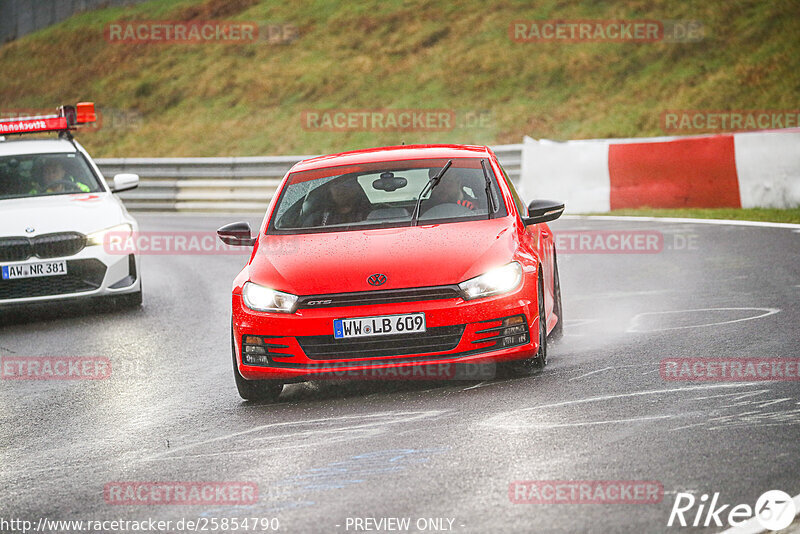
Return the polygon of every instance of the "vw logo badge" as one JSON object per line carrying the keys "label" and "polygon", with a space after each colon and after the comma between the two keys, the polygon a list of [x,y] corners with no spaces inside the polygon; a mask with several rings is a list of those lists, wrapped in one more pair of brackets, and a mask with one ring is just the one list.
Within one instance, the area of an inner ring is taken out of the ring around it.
{"label": "vw logo badge", "polygon": [[31,227],[28,227],[24,230],[28,233],[33,233],[35,232],[35,228]]}
{"label": "vw logo badge", "polygon": [[377,273],[368,277],[367,281],[370,285],[377,286],[383,285],[386,282],[387,278],[385,274]]}

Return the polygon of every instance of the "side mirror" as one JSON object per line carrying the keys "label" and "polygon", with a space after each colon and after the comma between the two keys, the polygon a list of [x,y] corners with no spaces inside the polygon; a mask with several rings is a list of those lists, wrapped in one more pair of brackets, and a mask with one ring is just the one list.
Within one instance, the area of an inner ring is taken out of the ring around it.
{"label": "side mirror", "polygon": [[112,190],[114,193],[136,188],[139,184],[139,178],[138,174],[124,173],[115,175],[113,181]]}
{"label": "side mirror", "polygon": [[217,233],[219,237],[225,244],[233,246],[252,246],[256,243],[256,238],[252,236],[250,225],[246,222],[236,222],[224,226],[218,229]]}
{"label": "side mirror", "polygon": [[522,219],[526,226],[529,225],[547,222],[557,219],[561,216],[565,208],[565,204],[557,201],[543,200],[533,200],[528,207],[528,217]]}

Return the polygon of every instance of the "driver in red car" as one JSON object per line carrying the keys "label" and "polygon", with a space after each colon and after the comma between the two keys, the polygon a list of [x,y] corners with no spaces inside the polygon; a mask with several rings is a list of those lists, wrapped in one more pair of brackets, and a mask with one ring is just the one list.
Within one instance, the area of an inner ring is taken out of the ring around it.
{"label": "driver in red car", "polygon": [[46,161],[41,165],[37,183],[33,183],[29,194],[35,195],[45,193],[84,192],[90,192],[91,190],[89,186],[78,181],[68,175],[62,163],[51,159]]}
{"label": "driver in red car", "polygon": [[[434,206],[439,204],[452,203],[458,204],[471,210],[475,210],[477,206],[476,199],[467,194],[463,186],[463,184],[455,169],[451,169],[441,180],[439,184],[434,188],[426,202],[427,206]],[[438,173],[440,169],[433,168],[428,170],[429,178],[433,177]]]}

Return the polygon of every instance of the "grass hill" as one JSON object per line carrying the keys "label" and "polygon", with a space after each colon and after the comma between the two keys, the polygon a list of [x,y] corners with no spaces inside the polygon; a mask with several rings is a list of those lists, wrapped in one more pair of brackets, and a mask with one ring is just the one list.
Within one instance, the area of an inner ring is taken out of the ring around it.
{"label": "grass hill", "polygon": [[[0,47],[0,111],[51,108],[63,103],[93,100],[107,113],[105,125],[79,137],[95,156],[202,156],[324,153],[377,145],[422,142],[517,143],[526,135],[555,139],[664,135],[659,119],[664,110],[800,109],[800,6],[796,0],[648,0],[596,1],[578,4],[561,0],[518,1],[364,0],[358,2],[310,0],[154,0],[137,6],[90,11]],[[599,19],[697,20],[706,33],[700,42],[558,42],[518,43],[509,38],[509,26],[514,20]],[[294,25],[300,37],[286,45],[263,41],[244,44],[110,44],[103,35],[108,23],[137,20],[232,20]],[[453,110],[458,126],[448,132],[319,131],[302,128],[301,116],[307,110],[384,108]]]}

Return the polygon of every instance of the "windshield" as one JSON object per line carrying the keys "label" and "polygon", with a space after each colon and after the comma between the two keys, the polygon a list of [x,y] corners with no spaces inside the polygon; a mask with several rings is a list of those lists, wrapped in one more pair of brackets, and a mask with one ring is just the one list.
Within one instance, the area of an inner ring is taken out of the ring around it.
{"label": "windshield", "polygon": [[[410,225],[417,198],[431,177],[435,176],[449,160],[453,163],[435,188],[423,197],[419,213],[419,224],[444,223],[489,218],[486,183],[479,158],[449,158],[442,159],[406,160],[334,167],[291,173],[282,191],[270,223],[270,232],[281,233],[331,232],[357,228],[397,226]],[[492,217],[505,216],[506,211],[490,166],[491,192],[499,209]]]}
{"label": "windshield", "polygon": [[104,190],[82,155],[78,153],[50,154],[18,155],[0,157],[0,200],[14,198],[80,193],[99,192]]}

